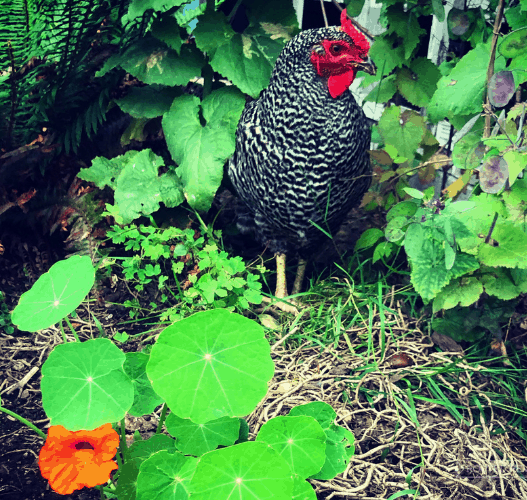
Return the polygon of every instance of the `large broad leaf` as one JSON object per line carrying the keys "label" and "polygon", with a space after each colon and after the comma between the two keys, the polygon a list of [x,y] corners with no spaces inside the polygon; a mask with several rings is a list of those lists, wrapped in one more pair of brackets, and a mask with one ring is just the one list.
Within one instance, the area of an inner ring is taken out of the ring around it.
{"label": "large broad leaf", "polygon": [[229,446],[235,443],[239,436],[241,419],[237,418],[224,417],[210,421],[204,424],[197,424],[188,419],[182,419],[172,412],[167,418],[166,423],[167,431],[173,436],[177,438],[177,448],[186,455],[200,456],[205,453],[214,450],[220,445],[225,446]]}
{"label": "large broad leaf", "polygon": [[153,84],[143,87],[132,87],[126,96],[120,99],[114,100],[117,104],[124,112],[129,114],[135,118],[154,118],[162,115],[169,110],[174,99],[182,95],[182,90],[177,87],[169,87]]}
{"label": "large broad leaf", "polygon": [[437,83],[441,76],[439,69],[428,59],[423,57],[412,61],[410,69],[404,68],[397,73],[397,87],[402,95],[409,101],[416,106],[423,107],[427,106],[437,88]]}
{"label": "large broad leaf", "polygon": [[386,9],[386,14],[389,19],[389,22],[387,34],[397,33],[400,43],[404,48],[404,58],[408,61],[419,43],[420,37],[427,31],[420,27],[418,20],[417,15],[405,9],[403,3],[398,3],[393,5],[389,5]]}
{"label": "large broad leaf", "polygon": [[378,126],[385,143],[395,147],[400,157],[403,157],[410,161],[413,159],[417,148],[420,144],[426,130],[424,119],[414,111],[408,110],[403,110],[397,106],[392,106],[385,109]]}
{"label": "large broad leaf", "polygon": [[268,85],[272,69],[277,58],[286,41],[294,31],[295,26],[283,26],[278,24],[262,21],[259,26],[252,26],[241,34],[234,32],[223,13],[210,12],[199,18],[199,22],[193,33],[196,39],[196,44],[199,49],[207,53],[210,58],[210,63],[213,69],[232,81],[240,90],[256,98],[263,89]]}
{"label": "large broad leaf", "polygon": [[222,309],[216,309],[195,314],[168,327],[161,333],[156,344],[152,349],[150,360],[147,366],[147,373],[155,391],[166,401],[169,408],[181,418],[189,418],[194,422],[200,424],[226,416],[234,417],[249,414],[267,392],[267,384],[274,372],[274,365],[270,357],[270,348],[261,326],[253,321]]}
{"label": "large broad leaf", "polygon": [[258,442],[245,442],[234,446],[213,451],[205,454],[200,459],[190,485],[191,499],[196,500],[231,499],[242,500],[270,499],[277,500],[291,500],[293,489],[293,478],[288,462],[267,444]]}
{"label": "large broad leaf", "polygon": [[89,292],[94,283],[95,272],[90,257],[77,255],[56,263],[34,283],[33,287],[22,295],[18,304],[12,314],[12,322],[22,330],[32,332],[47,328],[61,320],[76,309]]}
{"label": "large broad leaf", "polygon": [[324,464],[326,457],[326,436],[320,424],[312,416],[278,416],[265,423],[261,428],[255,441],[265,442],[287,460],[293,473],[304,479],[319,472]]}
{"label": "large broad leaf", "polygon": [[[476,48],[467,53],[452,70],[448,76],[442,77],[438,84],[438,88],[431,99],[428,111],[430,120],[436,122],[446,117],[450,119],[457,115],[469,115],[481,112],[486,85],[487,71],[490,55],[490,48],[488,44],[478,44]],[[501,71],[505,65],[505,58],[497,58],[495,62],[495,71]]]}
{"label": "large broad leaf", "polygon": [[162,12],[189,2],[191,0],[132,0],[129,5],[127,14],[123,16],[122,23],[124,25],[138,17],[143,15],[146,11],[151,9],[157,12]]}
{"label": "large broad leaf", "polygon": [[163,159],[155,154],[148,148],[139,152],[131,151],[110,160],[100,157],[94,159],[90,168],[81,170],[77,177],[94,183],[101,188],[107,185],[115,190],[115,201],[119,209],[119,213],[123,218],[123,223],[126,224],[142,215],[149,215],[159,209],[160,203],[164,203],[167,207],[175,207],[183,202],[183,196],[181,182],[178,176],[171,170],[159,176],[159,168],[164,165]]}
{"label": "large broad leaf", "polygon": [[289,416],[299,416],[301,415],[313,417],[321,426],[326,436],[325,461],[322,469],[311,477],[317,479],[327,480],[333,478],[338,474],[345,470],[350,458],[355,453],[354,436],[351,432],[344,428],[334,424],[336,414],[332,407],[326,403],[318,401],[294,407],[289,413]]}
{"label": "large broad leaf", "polygon": [[[164,115],[162,123],[168,148],[173,158],[179,165],[177,172],[182,179],[184,195],[190,205],[197,210],[205,211],[210,208],[213,198],[222,180],[224,163],[234,151],[236,126],[245,103],[243,95],[232,86],[214,91],[201,102],[195,97],[186,95],[175,99],[169,111]],[[202,126],[200,119],[200,108],[206,125]]]}
{"label": "large broad leaf", "polygon": [[481,242],[479,249],[478,256],[481,262],[489,266],[527,269],[527,235],[522,229],[515,227],[513,223],[507,222],[502,223],[498,222],[495,227],[492,233],[492,238],[497,244]]}
{"label": "large broad leaf", "polygon": [[146,374],[146,365],[149,359],[149,355],[139,352],[128,352],[123,367],[125,372],[130,378],[133,384],[134,390],[134,402],[129,411],[130,415],[138,417],[149,414],[154,411],[156,407],[164,402],[154,391]]}
{"label": "large broad leaf", "polygon": [[202,55],[188,44],[182,47],[180,54],[152,36],[148,36],[137,41],[118,59],[118,63],[121,67],[144,83],[172,86],[187,84],[189,80],[200,75],[204,61]]}
{"label": "large broad leaf", "polygon": [[101,338],[82,342],[72,342],[55,346],[42,368],[43,377],[41,384],[43,408],[53,425],[62,425],[69,430],[74,431],[82,429],[91,430],[105,423],[121,420],[133,403],[133,390],[132,383],[122,369],[126,356],[110,340]]}
{"label": "large broad leaf", "polygon": [[136,500],[185,500],[189,498],[189,488],[191,480],[195,472],[198,459],[194,457],[189,457],[185,456],[180,453],[172,453],[163,450],[156,453],[151,456],[140,465],[140,470],[137,479],[137,493]]}

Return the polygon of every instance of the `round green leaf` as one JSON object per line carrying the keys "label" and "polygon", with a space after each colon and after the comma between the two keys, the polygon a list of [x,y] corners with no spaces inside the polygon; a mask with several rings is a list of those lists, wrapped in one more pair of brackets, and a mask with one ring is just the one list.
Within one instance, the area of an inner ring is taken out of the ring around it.
{"label": "round green leaf", "polygon": [[257,442],[245,442],[234,446],[210,452],[201,457],[190,485],[191,496],[192,500],[214,500],[232,498],[238,500],[272,499],[277,500],[291,500],[294,482],[290,468],[285,459],[265,443]]}
{"label": "round green leaf", "polygon": [[76,309],[89,292],[94,282],[95,272],[90,257],[74,255],[68,259],[57,262],[44,274],[37,280],[31,289],[22,295],[19,302],[12,315],[12,322],[22,330],[32,332],[47,328],[61,320]]}
{"label": "round green leaf", "polygon": [[194,473],[198,459],[194,457],[187,457],[179,453],[171,453],[167,451],[161,451],[156,453],[142,463],[137,480],[137,493],[136,500],[184,500],[189,498],[189,489],[190,481]]}
{"label": "round green leaf", "polygon": [[263,425],[258,434],[256,440],[267,443],[283,457],[287,460],[293,472],[304,479],[320,471],[325,462],[326,436],[321,426],[312,416],[280,416],[272,419]]}
{"label": "round green leaf", "polygon": [[235,443],[239,435],[241,419],[237,418],[223,417],[219,419],[210,421],[204,424],[196,424],[188,419],[183,419],[171,412],[166,421],[166,427],[168,432],[173,436],[177,438],[177,448],[186,455],[190,455],[199,456],[215,449],[220,445],[225,446],[229,446]]}
{"label": "round green leaf", "polygon": [[42,368],[43,377],[41,383],[43,409],[51,420],[52,425],[62,425],[69,430],[74,431],[82,429],[91,430],[106,423],[121,420],[133,403],[133,385],[122,369],[125,356],[109,339],[98,338],[84,342],[74,342],[57,345],[51,353]]}
{"label": "round green leaf", "polygon": [[126,358],[125,362],[123,366],[125,372],[130,378],[133,384],[134,390],[134,403],[128,412],[133,416],[138,417],[149,414],[158,406],[164,402],[154,391],[146,374],[146,366],[149,359],[149,355],[139,352],[129,352],[125,354]]}
{"label": "round green leaf", "polygon": [[242,416],[250,413],[267,392],[267,385],[274,372],[274,365],[270,356],[270,346],[264,335],[263,328],[254,321],[222,309],[216,309],[195,314],[168,327],[161,333],[151,352],[150,360],[147,366],[147,373],[155,391],[165,400],[172,411],[182,418],[189,418],[198,425],[225,416]]}

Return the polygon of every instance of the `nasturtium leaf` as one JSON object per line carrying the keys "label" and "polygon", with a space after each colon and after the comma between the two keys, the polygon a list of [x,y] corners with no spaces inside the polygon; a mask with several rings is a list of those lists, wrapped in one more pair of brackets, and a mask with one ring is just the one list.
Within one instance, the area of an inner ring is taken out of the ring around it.
{"label": "nasturtium leaf", "polygon": [[274,365],[270,357],[270,348],[261,326],[248,318],[220,309],[216,309],[195,314],[168,327],[161,333],[151,352],[147,373],[155,390],[167,403],[170,409],[181,418],[188,418],[200,424],[226,416],[242,416],[250,413],[267,392],[267,384],[274,372]]}
{"label": "nasturtium leaf", "polygon": [[479,177],[481,189],[486,193],[497,194],[505,185],[509,175],[507,162],[500,156],[494,156],[487,159],[480,168],[480,173]]}
{"label": "nasturtium leaf", "polygon": [[488,96],[492,105],[498,107],[503,107],[507,105],[515,93],[516,87],[512,71],[499,71],[501,72],[494,73],[488,83]]}
{"label": "nasturtium leaf", "polygon": [[291,409],[288,415],[291,416],[312,416],[321,425],[323,429],[329,429],[330,426],[334,421],[337,415],[334,409],[329,404],[319,401],[315,401],[313,402],[296,406]]}
{"label": "nasturtium leaf", "polygon": [[170,453],[176,452],[176,444],[175,440],[164,434],[155,434],[147,439],[134,441],[130,447],[129,450],[130,459],[136,463],[138,467],[145,460],[154,454],[160,451],[167,451]]}
{"label": "nasturtium leaf", "polygon": [[137,478],[137,491],[136,500],[185,500],[190,497],[189,488],[192,477],[195,472],[198,459],[194,457],[187,457],[177,452],[173,453],[166,451],[159,451],[151,456],[141,464],[139,474]]}
{"label": "nasturtium leaf", "polygon": [[146,365],[149,359],[149,355],[138,352],[129,352],[125,354],[126,358],[125,362],[123,366],[125,372],[130,378],[133,384],[134,390],[134,402],[129,411],[130,415],[137,417],[152,413],[156,407],[164,402],[154,391],[146,374]]}
{"label": "nasturtium leaf", "polygon": [[354,454],[355,448],[354,442],[355,440],[353,433],[343,427],[331,423],[330,428],[325,430],[326,436],[326,459],[322,469],[311,477],[315,479],[324,480],[332,479],[337,475],[345,471],[350,458]]}
{"label": "nasturtium leaf", "polygon": [[225,446],[229,446],[235,443],[239,436],[240,426],[240,418],[223,417],[203,424],[197,424],[188,419],[183,419],[171,412],[167,418],[166,423],[166,427],[168,432],[177,439],[177,447],[183,454],[188,455],[200,456],[207,452],[214,450],[220,445]]}
{"label": "nasturtium leaf", "polygon": [[[473,115],[481,112],[487,80],[487,70],[490,57],[490,46],[486,44],[478,44],[474,49],[470,51],[461,59],[447,76],[443,76],[439,81],[435,92],[428,106],[428,117],[432,122],[436,122],[446,117],[451,121],[457,116]],[[501,71],[505,66],[505,58],[497,58],[495,62],[495,71]],[[468,120],[463,117],[463,124]]]}
{"label": "nasturtium leaf", "polygon": [[477,278],[468,276],[459,278],[451,282],[440,291],[434,299],[433,304],[433,312],[435,313],[443,309],[446,310],[451,309],[458,305],[465,307],[467,307],[477,301],[483,292],[483,286]]}
{"label": "nasturtium leaf", "polygon": [[57,262],[35,282],[31,289],[22,295],[12,314],[11,320],[20,330],[34,332],[48,327],[58,322],[76,309],[85,298],[94,284],[95,272],[90,257],[75,255],[67,259]]}
{"label": "nasturtium leaf", "polygon": [[140,465],[153,454],[160,451],[165,450],[173,454],[176,450],[175,445],[175,440],[163,434],[155,434],[146,440],[139,440],[134,442],[129,449],[129,458],[123,465],[119,467],[119,479],[115,493],[119,500],[136,500],[137,484],[137,480]]}
{"label": "nasturtium leaf", "polygon": [[265,443],[257,442],[247,442],[207,453],[200,458],[193,478],[190,485],[191,500],[213,500],[231,498],[238,500],[272,499],[277,500],[291,500],[294,482],[290,467],[285,459]]}
{"label": "nasturtium leaf", "polygon": [[304,479],[320,471],[325,461],[326,436],[321,426],[312,416],[278,416],[265,423],[258,432],[256,441],[266,443],[286,459],[293,473]]}
{"label": "nasturtium leaf", "polygon": [[[182,180],[184,195],[188,203],[196,210],[205,211],[210,208],[213,198],[222,180],[224,163],[234,152],[236,127],[245,103],[243,96],[234,86],[213,91],[200,104],[199,99],[187,95],[175,99],[169,111],[164,115],[162,123],[168,148],[173,158],[179,165],[177,171]],[[203,118],[206,123],[202,126],[199,115],[200,105]]]}
{"label": "nasturtium leaf", "polygon": [[121,420],[132,405],[134,396],[132,383],[122,369],[126,356],[108,339],[99,338],[82,342],[73,342],[57,345],[50,354],[42,368],[43,377],[41,383],[42,399],[43,407],[52,425],[62,425],[70,431],[74,431],[82,429],[91,430],[105,423]]}
{"label": "nasturtium leaf", "polygon": [[143,87],[132,87],[124,98],[115,100],[116,104],[126,113],[130,114],[133,118],[154,118],[162,115],[169,110],[174,99],[182,95],[182,90],[177,87],[169,87],[154,84]]}
{"label": "nasturtium leaf", "polygon": [[331,479],[341,472],[345,470],[350,457],[354,454],[355,449],[354,442],[354,435],[348,430],[333,423],[335,419],[336,414],[332,407],[326,403],[320,402],[314,402],[295,407],[289,412],[289,416],[297,416],[301,415],[312,416],[320,424],[326,435],[326,448],[325,452],[326,456],[322,469],[311,477],[318,479]]}
{"label": "nasturtium leaf", "polygon": [[292,500],[317,500],[317,497],[312,485],[307,481],[303,479],[298,476],[294,476],[294,483]]}
{"label": "nasturtium leaf", "polygon": [[506,58],[514,58],[526,52],[527,50],[527,27],[523,27],[507,35],[501,42],[498,47],[499,53]]}
{"label": "nasturtium leaf", "polygon": [[385,109],[379,123],[379,130],[383,138],[385,143],[396,147],[400,156],[405,157],[408,161],[414,158],[416,150],[420,144],[421,140],[425,134],[426,128],[424,118],[412,110],[403,110],[397,106],[392,106]]}

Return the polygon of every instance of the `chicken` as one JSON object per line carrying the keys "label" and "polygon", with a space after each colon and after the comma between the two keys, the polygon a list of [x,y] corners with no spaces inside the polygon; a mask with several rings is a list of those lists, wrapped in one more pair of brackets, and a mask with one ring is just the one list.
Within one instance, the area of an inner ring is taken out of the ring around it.
{"label": "chicken", "polygon": [[[300,259],[292,294],[300,292],[307,257],[327,234],[335,233],[351,208],[359,204],[371,181],[371,168],[367,149],[370,143],[370,131],[363,112],[348,89],[359,70],[375,73],[374,65],[368,59],[369,44],[364,35],[355,29],[343,10],[341,17],[341,26],[302,31],[287,43],[276,61],[269,84],[258,99],[247,103],[237,127],[235,152],[229,164],[229,176],[242,203],[237,222],[240,233],[253,232],[257,240],[275,253],[277,264],[277,283],[275,296],[282,299],[288,295],[285,274],[285,255],[297,251]],[[284,310],[294,310],[285,305]]]}

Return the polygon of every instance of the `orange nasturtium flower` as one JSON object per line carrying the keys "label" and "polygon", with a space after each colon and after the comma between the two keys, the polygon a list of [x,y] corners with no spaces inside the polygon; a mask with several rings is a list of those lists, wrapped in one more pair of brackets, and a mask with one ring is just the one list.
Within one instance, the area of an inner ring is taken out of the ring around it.
{"label": "orange nasturtium flower", "polygon": [[47,439],[39,455],[39,465],[42,476],[48,480],[52,489],[60,494],[66,495],[84,487],[93,487],[107,482],[112,471],[118,468],[117,464],[113,461],[119,442],[119,437],[109,423],[90,431],[82,430],[74,432],[69,431],[60,425],[50,427]]}

